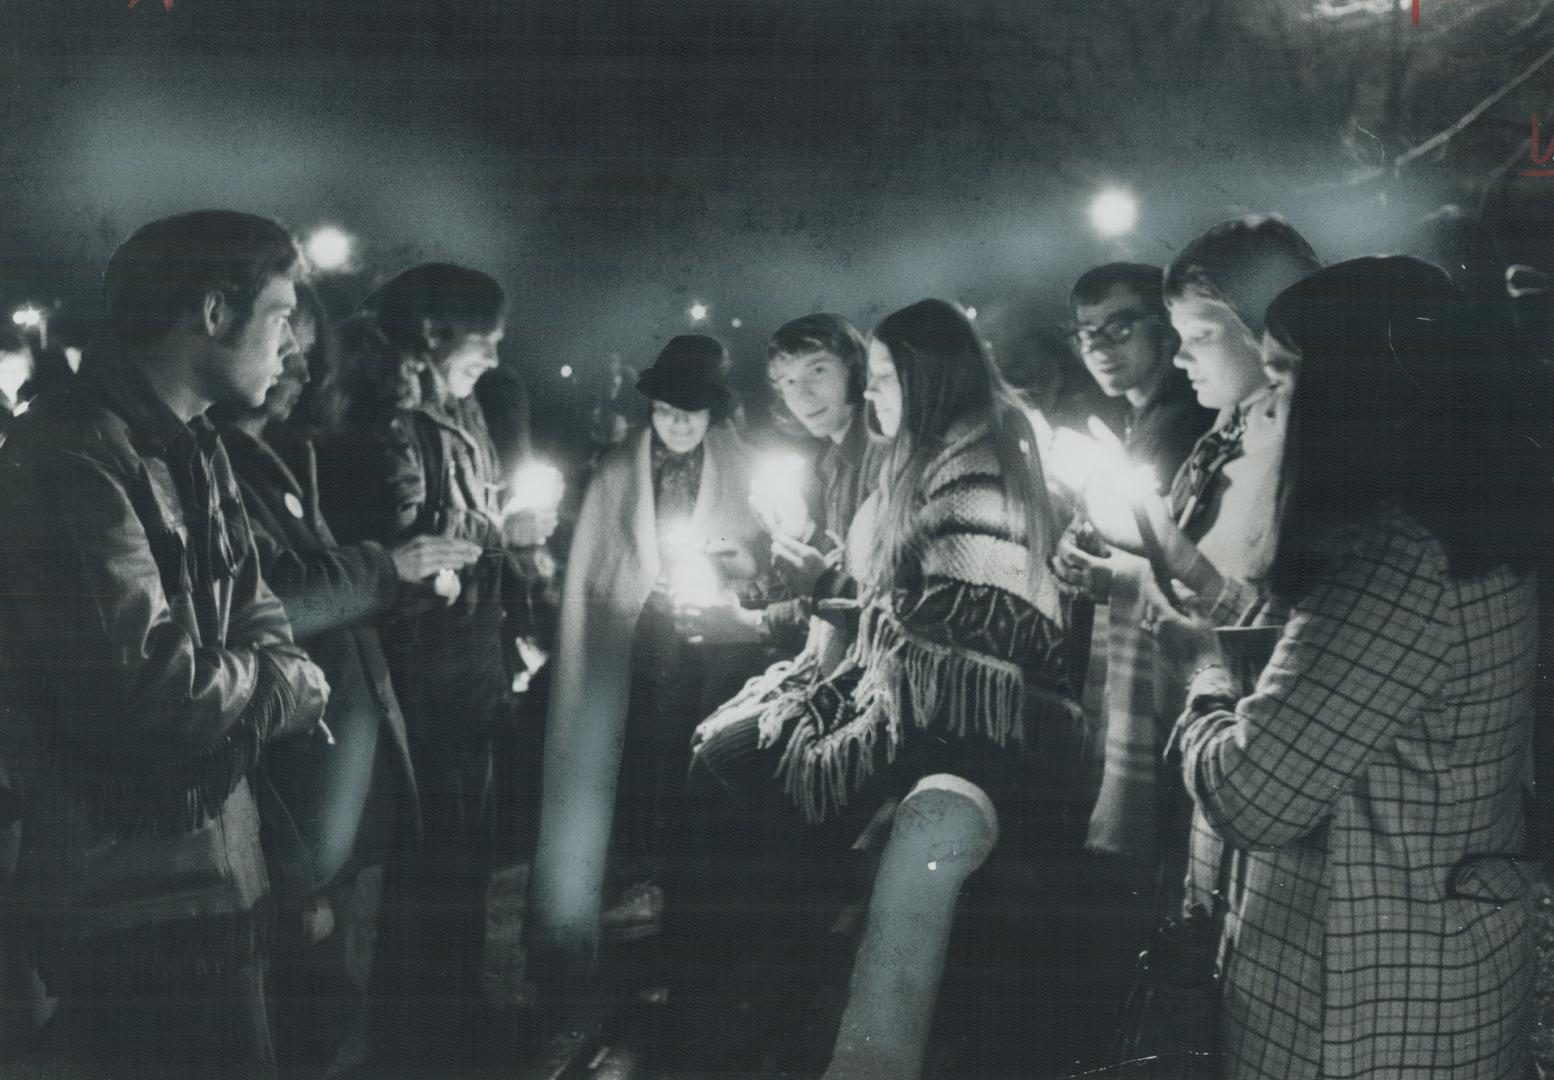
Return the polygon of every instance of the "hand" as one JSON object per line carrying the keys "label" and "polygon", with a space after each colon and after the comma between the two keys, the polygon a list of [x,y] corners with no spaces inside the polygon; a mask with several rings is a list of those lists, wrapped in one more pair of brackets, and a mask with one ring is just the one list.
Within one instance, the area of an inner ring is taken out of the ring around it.
{"label": "hand", "polygon": [[270,648],[267,661],[272,664],[271,671],[282,679],[289,689],[290,708],[278,718],[270,734],[271,739],[282,735],[305,734],[314,731],[321,724],[330,694],[330,686],[321,668],[308,659],[300,647],[293,645],[277,645]]}
{"label": "hand", "polygon": [[1051,564],[1057,578],[1065,587],[1098,603],[1105,602],[1110,594],[1113,570],[1112,561],[1109,556],[1097,557],[1082,549],[1071,532],[1066,532],[1060,539]]}
{"label": "hand", "polygon": [[753,556],[747,547],[733,541],[709,541],[704,549],[704,554],[713,560],[723,580],[728,581],[746,581],[756,576],[757,567]]}
{"label": "hand", "polygon": [[1137,582],[1142,610],[1141,625],[1156,638],[1162,657],[1185,676],[1202,664],[1219,657],[1219,647],[1210,621],[1198,614],[1185,615],[1175,609],[1160,589],[1152,573],[1146,572],[1138,575]]}
{"label": "hand", "polygon": [[512,547],[533,547],[545,543],[558,525],[558,515],[554,508],[541,509],[525,508],[509,514],[502,522],[503,542]]}
{"label": "hand", "polygon": [[730,602],[706,607],[679,607],[675,609],[674,619],[677,632],[690,644],[745,644],[765,641],[767,636],[764,620],[760,612],[739,606],[729,597]]}
{"label": "hand", "polygon": [[794,589],[802,595],[810,595],[823,574],[839,565],[843,549],[839,546],[824,554],[814,547],[779,533],[772,533],[771,546],[773,557],[786,565],[788,577]]}
{"label": "hand", "polygon": [[456,570],[478,559],[481,554],[480,546],[468,541],[441,536],[418,536],[389,550],[400,581],[412,584],[422,582],[443,570]]}

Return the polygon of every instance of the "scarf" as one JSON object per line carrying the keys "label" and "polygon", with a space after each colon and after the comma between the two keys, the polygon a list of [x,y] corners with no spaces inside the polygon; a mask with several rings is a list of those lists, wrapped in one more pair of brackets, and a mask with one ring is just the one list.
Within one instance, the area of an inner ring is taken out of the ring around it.
{"label": "scarf", "polygon": [[[1157,858],[1163,793],[1159,783],[1160,762],[1170,726],[1162,719],[1171,711],[1163,706],[1173,695],[1168,682],[1175,675],[1160,666],[1156,639],[1142,629],[1146,605],[1133,582],[1150,571],[1140,568],[1137,575],[1114,573],[1107,609],[1104,762],[1101,786],[1088,828],[1086,845],[1089,849],[1119,854],[1153,865]],[[1244,456],[1247,408],[1234,409],[1222,422],[1200,438],[1173,480],[1169,503],[1180,528],[1196,540],[1206,528],[1205,513],[1215,503],[1215,489],[1227,464]],[[1115,552],[1111,558],[1124,560],[1135,557]]]}

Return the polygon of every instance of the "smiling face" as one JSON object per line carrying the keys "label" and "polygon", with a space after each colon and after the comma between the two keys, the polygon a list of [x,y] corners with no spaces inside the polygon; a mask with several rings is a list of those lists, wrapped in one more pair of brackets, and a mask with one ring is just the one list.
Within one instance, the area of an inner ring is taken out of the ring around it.
{"label": "smiling face", "polygon": [[246,318],[242,318],[229,302],[220,309],[217,337],[208,355],[197,366],[195,374],[198,393],[207,401],[218,404],[256,408],[263,405],[268,391],[282,375],[284,357],[297,349],[290,321],[297,302],[294,284],[287,277],[275,277],[258,293]]}
{"label": "smiling face", "polygon": [[1076,329],[1072,339],[1075,350],[1102,391],[1113,398],[1132,390],[1149,391],[1167,368],[1156,328],[1142,301],[1131,288],[1120,284],[1112,287],[1099,302],[1075,306]]}
{"label": "smiling face", "polygon": [[872,405],[882,433],[888,437],[894,437],[899,430],[903,413],[903,393],[896,367],[889,350],[882,342],[872,338],[869,344],[868,359],[868,379],[864,396]]}
{"label": "smiling face", "polygon": [[433,365],[450,397],[456,400],[466,398],[473,392],[476,383],[483,374],[498,364],[498,346],[504,335],[504,328],[500,326],[489,333],[466,333],[439,349],[434,356]]}
{"label": "smiling face", "polygon": [[702,443],[710,424],[710,410],[705,409],[692,411],[680,409],[666,402],[654,399],[652,403],[652,425],[659,438],[673,454],[689,453]]}
{"label": "smiling face", "polygon": [[1192,292],[1187,293],[1167,304],[1172,324],[1183,340],[1173,363],[1186,372],[1201,405],[1212,410],[1234,407],[1265,385],[1260,348],[1251,331],[1227,303]]}
{"label": "smiling face", "polygon": [[854,403],[849,401],[847,368],[843,361],[828,351],[822,350],[800,355],[780,354],[769,363],[768,372],[772,386],[786,408],[803,426],[809,434],[817,438],[841,439],[848,429],[856,410]]}

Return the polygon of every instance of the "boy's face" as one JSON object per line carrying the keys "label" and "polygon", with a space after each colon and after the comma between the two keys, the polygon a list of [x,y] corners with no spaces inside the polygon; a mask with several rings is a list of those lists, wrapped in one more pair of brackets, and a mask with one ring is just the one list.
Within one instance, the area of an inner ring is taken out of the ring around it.
{"label": "boy's face", "polygon": [[768,371],[771,384],[787,409],[811,435],[817,438],[838,438],[846,432],[856,412],[856,404],[849,400],[849,376],[845,363],[830,351],[819,350],[806,353],[779,355],[770,362]]}

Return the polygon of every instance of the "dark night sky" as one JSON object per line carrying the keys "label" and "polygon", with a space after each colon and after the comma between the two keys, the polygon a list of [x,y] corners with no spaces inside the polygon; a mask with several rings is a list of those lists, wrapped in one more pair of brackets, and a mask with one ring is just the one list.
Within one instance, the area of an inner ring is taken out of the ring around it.
{"label": "dark night sky", "polygon": [[[8,101],[0,115],[0,170],[10,194],[0,212],[0,299],[93,299],[94,276],[116,243],[145,220],[199,204],[272,213],[299,229],[336,222],[362,239],[364,272],[330,285],[337,302],[359,299],[377,274],[432,257],[462,261],[496,273],[515,297],[508,358],[526,363],[539,398],[566,392],[555,371],[569,362],[587,376],[611,350],[645,364],[699,299],[748,371],[777,322],[812,309],[841,310],[867,328],[880,314],[930,293],[975,303],[1007,355],[1028,347],[1028,328],[1051,317],[1074,273],[1111,256],[1162,262],[1199,228],[1242,210],[1283,210],[1327,257],[1420,246],[1416,220],[1462,193],[1466,174],[1516,150],[1527,115],[1514,95],[1448,155],[1381,185],[1318,189],[1421,140],[1462,113],[1551,29],[1519,24],[1536,0],[1486,0],[1481,18],[1464,2],[1409,37],[1383,12],[1313,22],[1280,0],[1025,0],[1015,3],[890,0],[466,2],[462,0],[176,0],[172,12],[149,0],[3,0]],[[1084,218],[1087,201],[1108,182],[1127,185],[1141,201],[1140,227],[1121,244],[1100,241]],[[1505,61],[1440,69],[1478,51]],[[1523,90],[1534,100],[1554,86],[1542,76]]]}

